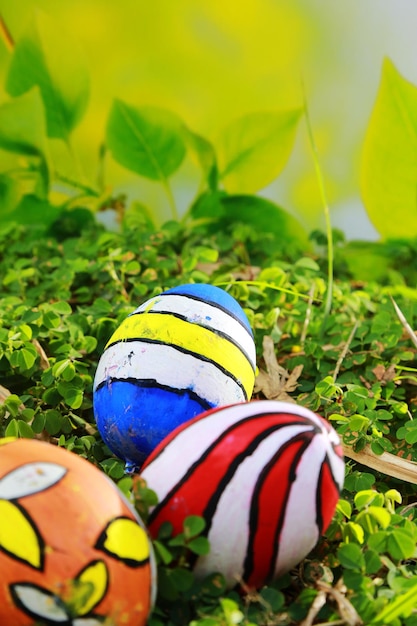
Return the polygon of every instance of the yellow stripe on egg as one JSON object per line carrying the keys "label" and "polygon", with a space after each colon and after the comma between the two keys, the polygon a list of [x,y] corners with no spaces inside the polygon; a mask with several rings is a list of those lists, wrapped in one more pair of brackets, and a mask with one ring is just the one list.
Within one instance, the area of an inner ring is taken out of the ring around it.
{"label": "yellow stripe on egg", "polygon": [[115,343],[121,341],[135,340],[154,341],[174,346],[192,353],[200,355],[210,361],[217,364],[223,369],[230,372],[234,378],[240,381],[248,397],[252,394],[254,379],[254,373],[252,365],[246,354],[229,339],[208,328],[181,319],[170,314],[158,313],[132,315],[126,319],[110,338],[106,348]]}
{"label": "yellow stripe on egg", "polygon": [[197,325],[210,329],[229,339],[244,352],[255,370],[256,364],[256,354],[254,341],[251,332],[241,320],[215,303],[210,303],[183,295],[166,294],[144,303],[131,314],[156,313],[168,313]]}

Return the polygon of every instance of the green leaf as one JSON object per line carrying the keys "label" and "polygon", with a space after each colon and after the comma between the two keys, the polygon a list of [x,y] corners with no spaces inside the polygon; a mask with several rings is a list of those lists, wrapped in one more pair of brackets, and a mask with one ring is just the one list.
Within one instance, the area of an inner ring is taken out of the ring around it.
{"label": "green leaf", "polygon": [[58,393],[59,392],[66,402],[71,408],[76,409],[80,407],[82,403],[83,397],[83,389],[77,386],[76,382],[71,381],[71,382],[62,381],[57,384]]}
{"label": "green leaf", "polygon": [[245,195],[224,196],[220,197],[214,193],[214,205],[208,201],[210,197],[206,197],[205,206],[199,205],[195,215],[199,217],[212,217],[214,212],[222,211],[218,218],[220,226],[240,222],[253,227],[256,233],[266,233],[272,241],[281,245],[285,243],[304,252],[310,249],[310,244],[305,230],[298,220],[274,203],[264,198],[255,196]]}
{"label": "green leaf", "polygon": [[342,566],[350,570],[361,571],[365,564],[364,556],[361,549],[357,544],[353,543],[346,544],[341,544],[337,551],[337,556]]}
{"label": "green leaf", "polygon": [[165,565],[167,565],[172,562],[173,558],[172,554],[171,553],[164,545],[164,544],[157,540],[153,540],[153,545],[155,549],[157,555]]}
{"label": "green leaf", "polygon": [[169,569],[165,567],[160,567],[158,570],[158,592],[161,596],[163,598],[171,602],[176,600],[179,596],[178,591],[173,581],[173,570]]}
{"label": "green leaf", "polygon": [[373,453],[377,455],[381,455],[384,451],[384,449],[380,442],[380,440],[373,440],[371,443],[371,449]]}
{"label": "green leaf", "polygon": [[402,496],[400,492],[398,490],[394,489],[389,489],[389,490],[385,492],[384,496],[386,500],[393,504],[394,503],[402,504]]}
{"label": "green leaf", "polygon": [[367,574],[373,574],[379,571],[382,566],[382,562],[377,552],[369,548],[364,554],[365,560],[365,568]]}
{"label": "green leaf", "polygon": [[37,354],[35,349],[31,350],[28,345],[28,347],[20,349],[18,355],[19,353],[19,366],[21,371],[25,371],[30,369],[34,364],[38,355]]}
{"label": "green leaf", "polygon": [[413,610],[415,609],[417,601],[417,583],[411,589],[404,594],[398,595],[396,598],[389,600],[388,604],[383,608],[371,622],[370,626],[378,624],[386,625],[392,623],[397,618],[403,615],[410,615]]}
{"label": "green leaf", "polygon": [[355,522],[349,522],[346,523],[343,527],[343,541],[347,542],[353,541],[363,545],[364,539],[364,533],[363,529],[360,525]]}
{"label": "green leaf", "polygon": [[221,598],[220,603],[226,618],[226,624],[229,626],[235,625],[241,623],[244,619],[244,614],[240,609],[238,604],[234,600],[227,598]]}
{"label": "green leaf", "polygon": [[37,413],[34,418],[32,422],[32,428],[35,433],[41,433],[42,431],[45,427],[45,414],[41,413]]}
{"label": "green leaf", "polygon": [[58,411],[54,410],[48,410],[45,414],[45,428],[49,435],[56,435],[61,429],[62,416]]}
{"label": "green leaf", "polygon": [[362,415],[358,414],[353,414],[355,415],[352,415],[349,421],[349,426],[351,430],[357,432],[362,431],[366,431],[371,421],[370,419]]}
{"label": "green leaf", "polygon": [[203,594],[213,597],[218,597],[224,594],[226,590],[227,586],[226,580],[222,574],[218,573],[214,573],[207,576],[203,581],[201,589]]}
{"label": "green leaf", "polygon": [[301,108],[289,111],[257,113],[248,114],[231,123],[224,131],[221,140],[219,150],[219,161],[222,182],[229,193],[253,193],[265,187],[275,179],[283,169],[290,155],[294,142],[297,125],[302,113]]}
{"label": "green leaf", "polygon": [[8,424],[5,431],[5,437],[18,437],[19,433],[19,424],[17,419],[12,419]]}
{"label": "green leaf", "polygon": [[377,503],[378,505],[383,504],[384,500],[383,496],[374,490],[370,489],[360,491],[355,495],[354,500],[355,505],[358,510],[360,510],[372,503]]}
{"label": "green leaf", "polygon": [[375,482],[375,476],[367,472],[353,472],[347,475],[345,481],[345,487],[348,491],[353,492],[357,492],[363,490],[368,490]]}
{"label": "green leaf", "polygon": [[352,514],[352,508],[351,504],[347,500],[339,499],[339,500],[336,506],[336,510],[341,512],[346,518],[350,519],[350,518]]}
{"label": "green leaf", "polygon": [[38,355],[35,348],[32,344],[26,343],[24,347],[14,351],[10,356],[10,363],[13,367],[17,367],[21,373],[31,369],[35,362]]}
{"label": "green leaf", "polygon": [[167,521],[164,521],[161,525],[158,532],[158,539],[163,540],[165,540],[171,537],[173,531],[173,527],[171,522]]}
{"label": "green leaf", "polygon": [[25,438],[33,438],[34,434],[34,432],[31,426],[24,421],[22,420],[18,420],[18,422],[19,436]]}
{"label": "green leaf", "polygon": [[194,538],[187,542],[187,547],[194,553],[200,555],[207,555],[210,551],[210,546],[209,541],[206,537],[200,536],[195,538]]}
{"label": "green leaf", "polygon": [[206,525],[205,519],[199,516],[194,515],[190,515],[185,519],[183,524],[184,532],[186,539],[193,537],[200,534],[204,529]]}
{"label": "green leaf", "polygon": [[115,160],[128,169],[146,178],[157,181],[164,182],[178,169],[184,158],[186,151],[182,135],[181,120],[172,113],[155,107],[133,107],[120,100],[116,99],[113,104],[110,114],[107,127],[107,143]]}
{"label": "green leaf", "polygon": [[155,228],[154,216],[150,210],[144,205],[138,202],[132,202],[132,203],[125,212],[122,223],[123,229],[127,232],[131,231],[135,229],[141,230],[145,229],[150,230]]}
{"label": "green leaf", "polygon": [[20,202],[12,212],[7,214],[7,219],[23,224],[32,225],[39,225],[39,216],[42,215],[42,225],[47,226],[53,222],[59,214],[61,210],[60,207],[53,206],[46,200],[40,198],[33,194],[29,194],[23,196]]}
{"label": "green leaf", "polygon": [[172,581],[176,589],[183,592],[191,588],[194,581],[194,576],[192,572],[181,567],[173,569],[172,574]]}
{"label": "green leaf", "polygon": [[335,253],[336,259],[340,260],[343,264],[346,264],[353,277],[361,280],[381,282],[385,281],[390,263],[390,259],[380,246],[380,242],[354,241],[350,241],[340,250],[336,248]]}
{"label": "green leaf", "polygon": [[224,209],[220,201],[227,196],[224,191],[207,191],[198,196],[192,206],[190,211],[193,217],[197,219],[207,219],[212,220],[221,217],[224,213]]}
{"label": "green leaf", "polygon": [[271,611],[275,613],[279,611],[284,607],[285,603],[285,597],[283,593],[271,587],[265,587],[260,591],[260,595],[265,602],[269,605]]}
{"label": "green leaf", "polygon": [[0,147],[9,151],[28,156],[37,156],[46,160],[47,148],[46,139],[45,118],[44,109],[40,93],[37,88],[33,88],[29,92],[1,105],[0,108]]}
{"label": "green leaf", "polygon": [[22,38],[17,42],[11,62],[7,79],[6,88],[11,96],[20,96],[36,85],[40,90],[45,107],[48,136],[68,141],[69,135],[81,118],[87,106],[89,91],[89,80],[82,55],[73,36],[64,32],[61,25],[42,12],[38,11],[35,18],[30,23]]}
{"label": "green leaf", "polygon": [[361,167],[361,188],[363,200],[369,216],[375,227],[383,237],[402,237],[409,238],[417,235],[417,149],[417,88],[401,76],[389,58],[384,60],[381,82],[365,137]]}
{"label": "green leaf", "polygon": [[213,145],[206,139],[200,135],[192,131],[188,128],[184,126],[184,134],[186,142],[191,151],[191,154],[195,156],[198,163],[202,171],[204,180],[207,182],[207,187],[213,191],[217,190],[218,180],[218,176],[217,157]]}
{"label": "green leaf", "polygon": [[16,417],[19,413],[21,409],[22,402],[20,398],[15,394],[11,394],[4,400],[4,404],[7,408],[7,411],[14,417]]}
{"label": "green leaf", "polygon": [[65,301],[60,301],[49,304],[49,308],[55,312],[61,315],[68,315],[72,313],[72,311],[71,307],[69,303]]}
{"label": "green leaf", "polygon": [[[0,106],[0,147],[5,150],[29,157],[35,157],[39,159],[39,167],[32,171],[28,170],[22,171],[18,176],[14,175],[12,179],[15,187],[14,193],[21,197],[25,191],[30,192],[34,190],[37,175],[42,178],[43,186],[42,190],[45,194],[49,183],[49,156],[46,138],[45,113],[40,93],[37,88],[33,88],[27,93]],[[15,185],[19,185],[18,190]]]}
{"label": "green leaf", "polygon": [[184,533],[179,533],[169,540],[168,545],[174,547],[184,547],[186,544]]}
{"label": "green leaf", "polygon": [[17,206],[24,194],[25,183],[31,183],[33,180],[33,176],[26,177],[26,170],[22,178],[14,172],[6,173],[0,173],[0,199],[1,213],[2,219],[5,214],[10,213]]}
{"label": "green leaf", "polygon": [[387,510],[382,507],[376,506],[370,506],[358,513],[356,519],[357,523],[359,523],[367,530],[371,533],[375,532],[380,527],[384,529],[388,527],[391,521],[391,514]]}
{"label": "green leaf", "polygon": [[398,528],[390,533],[387,542],[387,550],[394,559],[405,559],[410,558],[414,555],[416,548],[415,540],[408,532],[400,528]]}
{"label": "green leaf", "polygon": [[70,359],[64,359],[66,360],[59,361],[55,363],[52,369],[53,376],[56,378],[62,377],[65,381],[71,381],[75,374],[75,369],[73,364]]}

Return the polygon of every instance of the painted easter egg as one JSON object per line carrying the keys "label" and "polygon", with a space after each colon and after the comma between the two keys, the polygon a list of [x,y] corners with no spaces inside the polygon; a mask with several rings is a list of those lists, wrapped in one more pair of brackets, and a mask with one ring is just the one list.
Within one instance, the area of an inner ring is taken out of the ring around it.
{"label": "painted easter egg", "polygon": [[114,484],[98,469],[82,458],[54,445],[35,440],[0,438],[0,625],[31,626],[35,624],[73,626],[98,626],[104,622],[117,626],[144,626],[151,609],[155,592],[155,567],[151,544],[139,517]]}
{"label": "painted easter egg", "polygon": [[331,521],[344,479],[344,460],[339,438],[328,422],[308,409],[288,403],[266,400],[240,404],[208,411],[178,428],[161,443],[145,462],[141,475],[158,496],[159,504],[152,510],[148,523],[151,534],[156,537],[161,524],[166,521],[172,523],[175,533],[181,532],[184,519],[190,515],[200,515],[206,519],[206,533],[212,549],[208,555],[198,557],[193,566],[198,577],[221,571],[230,586],[243,579],[250,588],[258,588],[288,571],[309,553]]}
{"label": "painted easter egg", "polygon": [[100,434],[107,445],[116,455],[127,461],[127,467],[140,465],[160,441],[176,427],[191,418],[211,408],[248,400],[252,393],[255,376],[255,346],[252,332],[244,311],[233,297],[220,288],[205,284],[190,284],[171,289],[145,302],[123,321],[108,342],[98,364],[94,384],[94,414]]}

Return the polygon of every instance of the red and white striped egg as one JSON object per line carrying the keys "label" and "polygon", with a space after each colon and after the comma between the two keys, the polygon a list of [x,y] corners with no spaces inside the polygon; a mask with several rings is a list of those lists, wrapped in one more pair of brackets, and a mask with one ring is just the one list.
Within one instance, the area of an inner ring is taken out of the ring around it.
{"label": "red and white striped egg", "polygon": [[162,522],[171,521],[175,533],[181,532],[184,519],[190,515],[200,515],[206,519],[206,532],[211,548],[209,554],[196,558],[194,569],[196,575],[201,578],[215,572],[222,572],[230,588],[242,579],[250,588],[258,588],[288,571],[306,557],[330,523],[343,485],[345,468],[342,449],[338,435],[328,422],[308,409],[289,403],[265,400],[239,404],[207,411],[179,427],[163,440],[145,462],[141,475],[158,496],[159,504],[152,510],[148,523],[150,534],[156,537]]}

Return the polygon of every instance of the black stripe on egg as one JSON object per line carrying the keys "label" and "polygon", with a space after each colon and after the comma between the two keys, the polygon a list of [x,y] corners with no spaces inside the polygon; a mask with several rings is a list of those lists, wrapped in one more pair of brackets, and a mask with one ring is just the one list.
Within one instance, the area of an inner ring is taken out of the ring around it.
{"label": "black stripe on egg", "polygon": [[113,382],[125,382],[143,388],[154,389],[156,388],[176,394],[180,396],[186,391],[189,397],[199,403],[202,407],[202,411],[211,409],[212,405],[203,399],[196,393],[189,389],[178,389],[158,383],[155,379],[147,379],[125,378],[121,379],[113,378],[109,378],[109,379],[100,384],[96,389],[96,391]]}
{"label": "black stripe on egg", "polygon": [[[140,311],[132,313],[129,317],[144,315],[164,315],[175,318],[188,323],[191,323],[213,333],[213,334],[221,337],[231,343],[243,353],[250,365],[253,371],[255,372],[256,366],[253,360],[241,344],[229,334],[221,330],[197,321],[190,321],[187,316],[169,311],[151,311]],[[116,341],[112,343],[108,343],[106,347],[109,347],[118,342]],[[236,317],[234,321],[239,321]],[[241,324],[243,328],[245,328],[243,324]]]}
{"label": "black stripe on egg", "polygon": [[[275,424],[263,430],[244,445],[242,452],[237,455],[223,473],[218,477],[218,481],[208,502],[204,509],[204,514],[207,523],[206,528],[206,533],[210,529],[212,519],[215,513],[218,501],[224,492],[242,461],[253,453],[262,441],[267,438],[270,434],[286,427],[287,423]],[[205,464],[207,459],[223,441],[237,429],[238,429],[254,420],[258,421],[262,418],[273,418],[276,416],[268,412],[263,413],[258,413],[254,416],[250,414],[246,417],[239,420],[227,428],[210,444],[196,461],[191,465],[187,469],[182,476],[172,488],[157,505],[150,515],[149,520],[149,524],[153,521],[157,515],[159,510],[191,479],[193,475],[199,468]],[[171,441],[166,443],[166,447],[159,449],[152,459],[150,466],[171,444],[176,445]],[[298,419],[294,414],[291,426],[295,425],[294,424],[305,427],[306,423],[305,419]],[[313,428],[317,424],[312,423]]]}
{"label": "black stripe on egg", "polygon": [[[190,391],[189,386],[182,388],[162,384],[155,378],[135,378],[131,376],[104,376],[106,357],[106,353],[110,356],[109,350],[118,345],[124,345],[137,343],[145,345],[159,345],[164,347],[168,350],[174,351],[201,362],[209,364],[218,370],[228,379],[232,380],[240,390],[243,396],[242,400],[247,400],[247,394],[245,389],[240,380],[238,379],[228,370],[215,361],[201,354],[190,351],[180,346],[166,344],[165,342],[153,339],[131,338],[133,339],[122,339],[111,344],[109,346],[103,354],[96,373],[96,380],[100,374],[100,368],[104,368],[102,380],[95,383],[95,391],[99,390],[111,381],[128,381],[139,386],[143,385],[143,381],[155,381],[155,386],[180,392],[184,390]],[[149,363],[144,360],[143,369],[149,369]],[[205,398],[201,398],[207,401],[207,408],[214,406]],[[115,360],[112,355],[111,361],[113,364]]]}
{"label": "black stripe on egg", "polygon": [[161,297],[167,297],[170,295],[176,295],[182,298],[188,299],[190,300],[204,303],[211,307],[216,308],[227,314],[227,315],[231,317],[243,327],[248,332],[248,326],[236,315],[232,311],[216,302],[211,301],[209,302],[195,295],[187,294],[176,293],[174,294],[165,294],[167,295],[162,294]]}
{"label": "black stripe on egg", "polygon": [[283,486],[283,496],[280,500],[280,508],[279,513],[276,517],[276,523],[273,534],[273,540],[271,543],[271,548],[268,571],[266,578],[270,579],[274,576],[275,564],[278,556],[279,546],[279,539],[286,517],[288,500],[290,496],[293,482],[296,480],[297,470],[300,460],[314,437],[319,431],[317,425],[314,430],[305,430],[292,438],[278,449],[274,455],[262,469],[256,484],[252,495],[249,522],[249,534],[247,546],[246,557],[243,566],[243,578],[248,582],[256,567],[255,558],[255,542],[259,538],[258,533],[260,532],[258,528],[261,514],[259,502],[263,492],[265,483],[269,477],[271,472],[276,466],[277,462],[289,448],[293,447],[295,443],[300,442],[301,444],[296,454],[293,458],[288,473],[288,479]]}
{"label": "black stripe on egg", "polygon": [[[223,336],[231,341],[245,353],[254,370],[257,367],[255,362],[256,358],[253,336],[250,326],[230,310],[212,301],[208,302],[202,298],[176,293],[167,293],[146,302],[136,309],[129,317],[142,314],[164,313],[179,316],[186,321],[222,334]],[[235,333],[236,337],[222,331],[222,328],[218,325],[222,323],[226,325],[235,322],[238,324],[240,330]],[[190,306],[186,304],[187,300],[199,303],[199,309],[193,310]],[[250,353],[244,348],[244,344],[247,344]],[[242,338],[242,342],[237,341],[239,336]],[[221,314],[219,318],[216,314],[217,311]]]}

